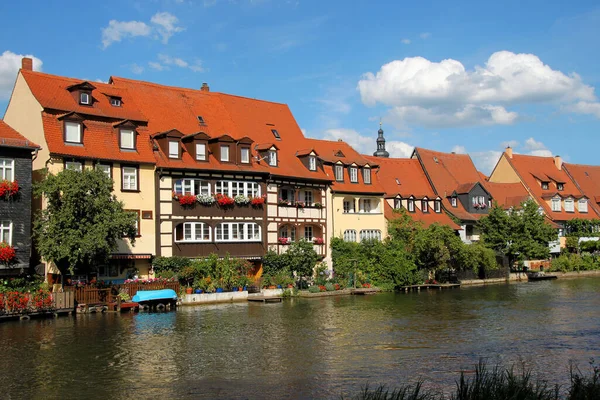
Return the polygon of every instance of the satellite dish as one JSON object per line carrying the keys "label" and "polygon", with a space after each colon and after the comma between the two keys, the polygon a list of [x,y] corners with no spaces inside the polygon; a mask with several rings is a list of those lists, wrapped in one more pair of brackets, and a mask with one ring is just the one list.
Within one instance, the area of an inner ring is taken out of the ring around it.
{"label": "satellite dish", "polygon": [[41,264],[36,265],[34,268],[35,273],[41,276],[44,276],[45,274],[45,265],[40,263]]}

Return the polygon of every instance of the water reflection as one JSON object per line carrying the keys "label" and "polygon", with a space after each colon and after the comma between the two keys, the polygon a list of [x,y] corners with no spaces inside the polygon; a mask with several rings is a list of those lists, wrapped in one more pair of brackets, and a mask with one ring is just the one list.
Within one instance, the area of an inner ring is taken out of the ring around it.
{"label": "water reflection", "polygon": [[395,385],[399,380],[413,381],[421,376],[441,388],[452,387],[459,370],[471,370],[479,358],[506,364],[522,361],[551,381],[564,380],[571,359],[585,368],[588,358],[600,355],[599,278],[530,283],[417,293],[288,300],[278,304],[241,303],[222,305],[182,308],[175,312],[157,313],[88,315],[50,320],[0,324],[0,344],[4,363],[0,379],[4,394],[16,398],[98,398],[125,399],[134,395],[141,398],[273,398],[339,397],[340,393],[354,391],[367,382]]}

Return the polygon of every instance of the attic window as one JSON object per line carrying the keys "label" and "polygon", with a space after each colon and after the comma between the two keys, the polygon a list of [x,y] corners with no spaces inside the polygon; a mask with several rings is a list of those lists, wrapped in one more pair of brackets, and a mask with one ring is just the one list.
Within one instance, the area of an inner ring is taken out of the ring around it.
{"label": "attic window", "polygon": [[280,135],[276,129],[271,129],[271,131],[277,140],[281,140],[281,139]]}
{"label": "attic window", "polygon": [[316,157],[311,155],[310,157],[309,155],[309,170],[311,171],[315,171],[316,169]]}
{"label": "attic window", "polygon": [[436,164],[439,162],[438,158],[434,156],[433,159]]}
{"label": "attic window", "polygon": [[441,200],[435,200],[434,204],[435,208],[435,212],[437,213],[441,213]]}
{"label": "attic window", "polygon": [[169,141],[169,158],[175,158],[175,159],[179,158],[179,142],[177,141]]}
{"label": "attic window", "polygon": [[79,103],[83,105],[91,105],[91,94],[88,92],[81,91],[79,97]]}
{"label": "attic window", "polygon": [[121,99],[117,97],[111,97],[110,100],[110,104],[115,107],[121,107]]}
{"label": "attic window", "polygon": [[562,183],[557,183],[557,190],[559,191],[563,191],[564,189],[564,184]]}
{"label": "attic window", "polygon": [[395,181],[397,185],[400,185],[400,182],[398,178],[395,178]]}
{"label": "attic window", "polygon": [[198,121],[201,125],[205,125],[205,122],[202,116],[197,116]]}
{"label": "attic window", "polygon": [[451,204],[453,207],[457,207],[457,198],[455,197],[453,197],[449,200],[451,200]]}
{"label": "attic window", "polygon": [[342,151],[338,150],[335,154],[335,157],[345,157],[344,153]]}
{"label": "attic window", "polygon": [[268,153],[268,161],[270,166],[277,166],[277,152],[274,150],[270,150]]}
{"label": "attic window", "polygon": [[549,182],[541,182],[541,186],[543,190],[548,190],[549,188]]}

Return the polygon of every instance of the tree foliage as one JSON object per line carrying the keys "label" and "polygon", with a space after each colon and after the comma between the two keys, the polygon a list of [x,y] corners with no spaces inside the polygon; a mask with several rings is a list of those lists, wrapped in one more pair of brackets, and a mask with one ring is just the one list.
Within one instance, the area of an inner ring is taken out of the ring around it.
{"label": "tree foliage", "polygon": [[312,276],[314,267],[318,260],[318,255],[314,249],[312,243],[304,240],[299,240],[299,241],[292,243],[284,255],[284,259],[283,263],[287,264],[291,272],[295,272],[299,276]]}
{"label": "tree foliage", "polygon": [[67,169],[55,174],[46,174],[43,180],[35,185],[34,194],[39,197],[43,196],[46,201],[46,206],[35,219],[33,229],[37,252],[46,260],[54,262],[62,274],[69,273],[73,274],[75,269],[84,273],[91,270],[94,265],[105,263],[110,253],[117,248],[118,240],[128,236],[133,246],[135,240],[137,215],[124,210],[122,202],[118,201],[112,192],[113,181],[100,171],[85,169],[81,172]]}

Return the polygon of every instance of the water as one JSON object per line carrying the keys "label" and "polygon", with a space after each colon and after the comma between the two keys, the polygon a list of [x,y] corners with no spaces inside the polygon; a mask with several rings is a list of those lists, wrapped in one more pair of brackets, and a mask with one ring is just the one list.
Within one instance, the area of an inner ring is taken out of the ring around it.
{"label": "water", "polygon": [[428,385],[444,390],[451,389],[461,370],[471,370],[482,356],[492,364],[510,365],[521,362],[552,382],[567,383],[569,362],[575,362],[584,370],[593,356],[600,361],[600,279],[588,278],[400,294],[294,299],[278,304],[243,303],[214,306],[183,307],[174,312],[151,314],[107,314],[0,323],[0,398],[88,399],[251,398],[339,398],[341,393],[354,394],[365,384],[412,382],[419,378],[427,379]]}

